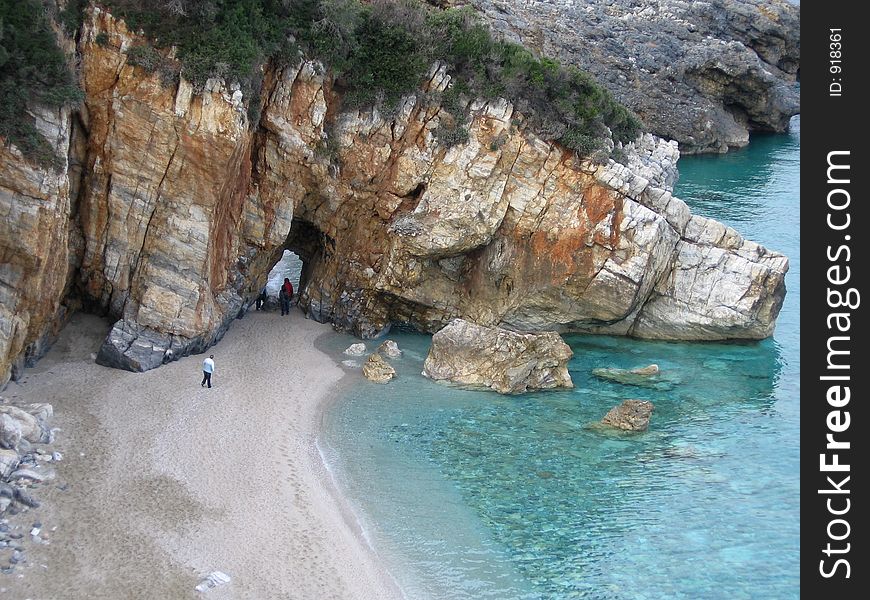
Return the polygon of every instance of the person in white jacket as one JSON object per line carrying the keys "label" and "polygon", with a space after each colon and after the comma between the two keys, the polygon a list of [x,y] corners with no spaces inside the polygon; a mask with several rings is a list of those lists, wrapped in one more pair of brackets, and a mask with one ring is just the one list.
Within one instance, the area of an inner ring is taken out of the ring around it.
{"label": "person in white jacket", "polygon": [[212,388],[211,381],[211,377],[215,367],[214,359],[214,355],[211,355],[203,361],[202,370],[203,368],[203,378],[201,384],[204,387],[207,383],[208,388]]}

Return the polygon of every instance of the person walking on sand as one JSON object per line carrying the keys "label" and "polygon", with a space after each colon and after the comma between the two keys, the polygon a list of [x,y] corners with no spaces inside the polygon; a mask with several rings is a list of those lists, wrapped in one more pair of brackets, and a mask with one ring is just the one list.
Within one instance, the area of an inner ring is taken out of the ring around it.
{"label": "person walking on sand", "polygon": [[290,305],[294,290],[289,278],[285,278],[283,283],[279,292],[279,298],[281,306],[281,316],[289,315]]}
{"label": "person walking on sand", "polygon": [[212,388],[211,381],[211,377],[215,367],[214,359],[214,355],[211,355],[203,361],[202,370],[203,368],[203,378],[201,384],[202,387],[208,386],[208,388]]}

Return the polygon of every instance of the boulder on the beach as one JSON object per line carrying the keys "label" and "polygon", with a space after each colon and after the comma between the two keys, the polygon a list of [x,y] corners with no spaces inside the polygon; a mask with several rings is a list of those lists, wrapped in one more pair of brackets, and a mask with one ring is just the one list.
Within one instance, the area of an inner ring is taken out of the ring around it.
{"label": "boulder on the beach", "polygon": [[530,390],[574,387],[566,365],[574,353],[556,332],[535,333],[518,333],[495,327],[485,327],[460,319],[455,319],[433,336],[431,346],[424,365],[423,375],[437,381],[453,382],[473,387],[488,388],[503,394],[523,393]]}
{"label": "boulder on the beach", "polygon": [[642,400],[628,399],[610,410],[601,421],[602,425],[628,431],[644,431],[648,429],[650,417],[655,406],[650,401]]}
{"label": "boulder on the beach", "polygon": [[369,380],[380,383],[385,383],[397,376],[395,371],[377,351],[368,357],[362,368],[363,375]]}
{"label": "boulder on the beach", "polygon": [[344,354],[352,356],[361,356],[365,354],[367,350],[366,346],[362,343],[355,343],[350,346],[344,350]]}
{"label": "boulder on the beach", "polygon": [[592,374],[597,377],[628,385],[648,386],[652,382],[656,381],[655,377],[661,372],[657,364],[652,364],[646,367],[630,369],[608,368],[599,368],[593,369]]}
{"label": "boulder on the beach", "polygon": [[5,479],[16,469],[20,461],[18,454],[15,450],[12,449],[0,448],[0,480]]}
{"label": "boulder on the beach", "polygon": [[391,340],[386,340],[378,347],[377,351],[382,354],[390,358],[397,358],[401,356],[402,352],[398,345],[395,341]]}
{"label": "boulder on the beach", "polygon": [[0,448],[9,449],[16,449],[20,442],[22,435],[21,427],[18,421],[7,414],[0,413]]}
{"label": "boulder on the beach", "polygon": [[31,443],[47,443],[50,438],[50,432],[44,420],[40,419],[41,415],[51,414],[51,405],[47,409],[42,405],[38,405],[34,410],[38,416],[32,414],[15,406],[7,405],[0,405],[0,445],[9,448],[17,448],[17,442],[9,445],[14,438],[24,439]]}

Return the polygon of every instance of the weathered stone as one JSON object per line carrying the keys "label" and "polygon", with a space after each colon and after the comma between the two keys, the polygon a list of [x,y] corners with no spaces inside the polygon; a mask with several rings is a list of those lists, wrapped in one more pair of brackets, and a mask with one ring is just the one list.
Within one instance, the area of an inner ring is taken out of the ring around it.
{"label": "weathered stone", "polygon": [[16,406],[8,405],[0,405],[0,443],[5,447],[19,447],[17,442],[13,445],[8,443],[19,437],[16,432],[20,432],[20,438],[32,443],[47,443],[50,433],[38,418]]}
{"label": "weathered stone", "polygon": [[5,479],[16,469],[19,463],[19,457],[17,452],[12,449],[0,448],[0,479]]}
{"label": "weathered stone", "polygon": [[750,131],[786,131],[791,116],[799,112],[799,89],[795,83],[800,65],[800,6],[790,2],[771,2],[767,0],[722,0],[715,2],[687,2],[683,0],[594,0],[580,3],[567,0],[527,0],[520,2],[493,0],[470,0],[494,29],[534,50],[589,71],[623,103],[635,111],[654,134],[679,141],[684,153],[721,152],[748,144]]}
{"label": "weathered stone", "polygon": [[660,372],[658,365],[653,364],[646,367],[630,369],[608,368],[597,368],[592,370],[592,374],[597,377],[613,381],[627,385],[649,386],[658,380],[657,376]]}
{"label": "weathered stone", "polygon": [[[96,5],[87,10],[78,43],[86,108],[72,119],[67,111],[38,117],[60,150],[70,149],[65,166],[57,173],[27,164],[14,147],[0,146],[0,212],[8,216],[0,226],[0,249],[7,260],[0,267],[0,385],[39,355],[66,314],[70,288],[90,307],[116,321],[96,359],[103,364],[139,372],[214,345],[262,289],[270,269],[287,246],[306,263],[298,303],[309,317],[368,339],[383,335],[396,322],[434,333],[456,317],[516,330],[608,333],[667,339],[763,338],[771,334],[782,301],[787,258],[747,241],[716,222],[691,216],[686,205],[671,195],[679,153],[676,146],[646,134],[623,148],[626,164],[578,162],[569,151],[525,128],[523,115],[504,99],[472,100],[466,107],[469,141],[447,148],[434,132],[454,119],[439,107],[436,93],[452,84],[446,65],[434,65],[418,94],[403,97],[389,117],[376,109],[344,112],[325,68],[311,60],[266,73],[262,120],[252,129],[237,93],[214,79],[198,94],[183,79],[175,87],[127,62],[126,50],[140,41],[120,22]],[[111,43],[95,43],[103,33]]]}
{"label": "weathered stone", "polygon": [[344,354],[352,356],[361,356],[365,354],[367,350],[365,344],[361,343],[355,343],[350,346],[344,350]]}
{"label": "weathered stone", "polygon": [[23,406],[22,409],[35,417],[43,426],[46,426],[47,422],[53,415],[53,406],[49,403],[33,403]]}
{"label": "weathered stone", "polygon": [[18,449],[22,436],[22,431],[21,424],[11,416],[7,414],[0,413],[0,448],[9,449]]}
{"label": "weathered stone", "polygon": [[40,502],[34,497],[28,493],[23,489],[23,488],[16,487],[14,490],[14,500],[22,504],[31,508],[37,508],[40,506]]}
{"label": "weathered stone", "polygon": [[530,390],[574,387],[566,364],[574,354],[557,333],[522,334],[497,328],[483,327],[467,321],[456,319],[434,335],[430,349],[424,364],[424,375],[434,380],[457,383],[473,387],[488,388],[504,394],[523,393]]}
{"label": "weathered stone", "polygon": [[19,469],[13,472],[8,478],[11,483],[23,479],[38,483],[40,483],[54,479],[55,475],[54,471],[50,469],[19,468]]}
{"label": "weathered stone", "polygon": [[386,340],[378,347],[377,352],[378,352],[389,358],[397,358],[401,356],[402,352],[397,343],[393,340]]}
{"label": "weathered stone", "polygon": [[385,359],[377,352],[370,355],[362,367],[363,376],[372,381],[380,383],[385,383],[394,378],[396,375],[395,369],[385,361]]}
{"label": "weathered stone", "polygon": [[611,409],[602,420],[601,424],[614,428],[631,431],[644,431],[648,429],[650,417],[654,408],[652,402],[641,400],[637,400],[630,399],[624,401],[619,405]]}

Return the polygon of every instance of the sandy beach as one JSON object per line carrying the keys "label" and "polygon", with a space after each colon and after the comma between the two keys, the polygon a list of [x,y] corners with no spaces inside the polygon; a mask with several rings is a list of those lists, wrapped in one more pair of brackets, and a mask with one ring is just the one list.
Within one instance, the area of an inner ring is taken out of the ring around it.
{"label": "sandy beach", "polygon": [[[27,544],[27,562],[10,575],[0,575],[0,597],[13,599],[131,598],[296,599],[400,599],[398,588],[364,541],[353,514],[337,492],[315,446],[323,410],[344,372],[334,360],[314,348],[315,339],[332,331],[295,311],[289,316],[251,310],[212,350],[216,364],[212,390],[200,387],[202,355],[190,356],[147,373],[131,373],[98,366],[92,360],[110,324],[93,316],[75,315],[47,356],[1,394],[14,403],[49,402],[55,407],[51,425],[60,429],[52,449],[64,454],[54,481],[34,489],[43,506],[16,517],[40,521],[49,545]],[[224,571],[233,581],[202,593],[194,587],[212,571]]]}

